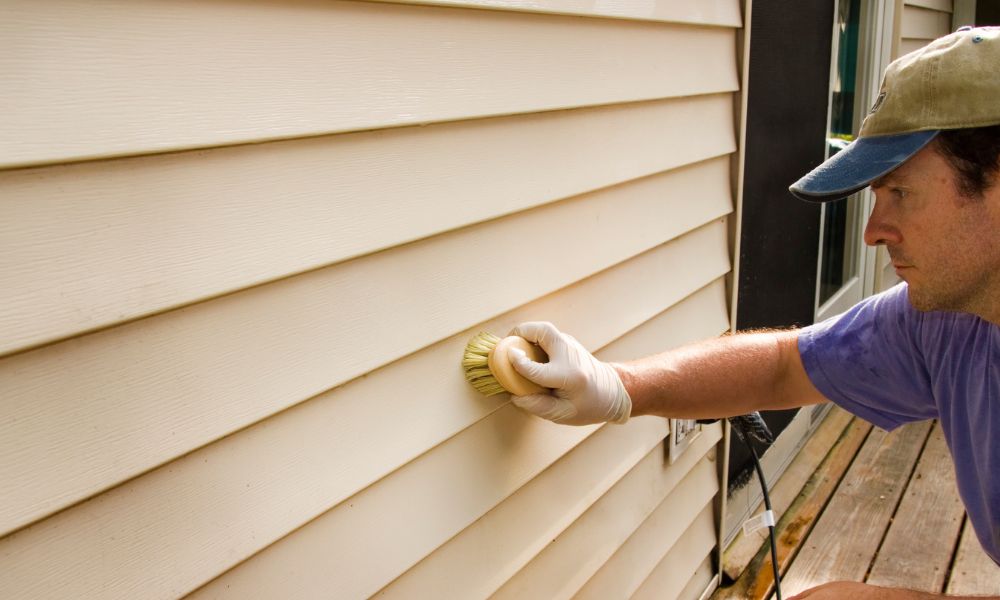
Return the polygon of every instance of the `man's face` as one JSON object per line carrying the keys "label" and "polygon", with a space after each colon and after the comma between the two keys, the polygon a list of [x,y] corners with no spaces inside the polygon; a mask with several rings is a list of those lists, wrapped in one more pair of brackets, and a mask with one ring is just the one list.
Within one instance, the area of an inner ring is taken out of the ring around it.
{"label": "man's face", "polygon": [[931,143],[890,174],[872,183],[877,202],[865,231],[865,242],[870,245],[885,244],[899,277],[908,283],[910,301],[917,310],[942,310],[971,312],[993,321],[1000,317],[997,313],[1000,294],[1000,184],[988,189],[980,199],[961,196],[956,185],[956,175],[944,157],[937,152],[935,143]]}

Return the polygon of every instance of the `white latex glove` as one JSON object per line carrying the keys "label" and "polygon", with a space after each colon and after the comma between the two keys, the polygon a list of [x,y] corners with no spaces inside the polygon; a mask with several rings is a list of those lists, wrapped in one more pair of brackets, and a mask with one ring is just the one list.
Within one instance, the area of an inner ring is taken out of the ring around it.
{"label": "white latex glove", "polygon": [[513,366],[521,375],[541,386],[552,389],[552,393],[512,397],[512,402],[519,407],[538,416],[561,424],[580,425],[604,422],[624,423],[629,419],[632,406],[631,400],[619,376],[612,366],[597,359],[573,337],[561,332],[549,322],[529,322],[516,326],[511,333],[539,345],[548,355],[549,363],[532,362],[521,350],[512,350],[509,356]]}

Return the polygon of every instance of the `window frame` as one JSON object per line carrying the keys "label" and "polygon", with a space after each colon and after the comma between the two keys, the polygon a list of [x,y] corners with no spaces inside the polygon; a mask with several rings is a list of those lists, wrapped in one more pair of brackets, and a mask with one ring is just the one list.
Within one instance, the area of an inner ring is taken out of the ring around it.
{"label": "window frame", "polygon": [[[866,246],[863,239],[864,228],[874,205],[873,193],[867,188],[852,196],[855,205],[846,227],[852,228],[854,273],[832,296],[821,303],[821,298],[826,221],[828,217],[828,204],[822,206],[815,301],[815,321],[818,322],[841,313],[874,292],[876,285],[876,249]],[[881,75],[892,59],[895,34],[895,2],[873,2],[861,1],[860,6],[853,130],[856,134],[864,117],[878,93],[881,83]],[[830,89],[833,89],[838,66],[839,38],[835,31],[831,52],[830,75]],[[828,95],[827,120],[827,132],[831,129],[833,106],[832,93]],[[835,15],[839,14],[840,3],[847,0],[835,0]]]}

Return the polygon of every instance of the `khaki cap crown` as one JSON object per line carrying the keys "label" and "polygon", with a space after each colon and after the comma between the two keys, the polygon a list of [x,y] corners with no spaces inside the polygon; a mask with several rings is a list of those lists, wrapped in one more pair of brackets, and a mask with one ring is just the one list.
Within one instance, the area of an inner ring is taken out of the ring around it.
{"label": "khaki cap crown", "polygon": [[935,40],[926,46],[896,60],[887,67],[878,99],[861,126],[860,137],[888,135],[921,131],[978,127],[1000,124],[1000,27],[963,28],[959,31]]}

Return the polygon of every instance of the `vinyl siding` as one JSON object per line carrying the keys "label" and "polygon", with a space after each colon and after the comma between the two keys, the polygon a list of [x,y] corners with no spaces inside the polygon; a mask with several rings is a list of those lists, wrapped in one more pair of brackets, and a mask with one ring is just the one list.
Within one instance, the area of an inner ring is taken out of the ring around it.
{"label": "vinyl siding", "polygon": [[461,7],[490,8],[506,10],[621,18],[707,25],[717,25],[737,28],[741,26],[741,13],[739,4],[726,0],[704,0],[700,2],[636,2],[632,0],[607,0],[599,2],[592,0],[383,0],[411,4],[424,4]]}
{"label": "vinyl siding", "polygon": [[7,353],[196,302],[599,189],[733,152],[731,93],[710,95],[360,133],[136,158],[0,172],[0,221],[9,224],[0,240],[0,266],[8,283],[0,291],[0,305],[5,306],[0,353]]}
{"label": "vinyl siding", "polygon": [[480,117],[735,90],[733,28],[574,17],[332,0],[251,3],[154,1],[134,4],[119,0],[58,0],[44,4],[25,0],[7,0],[0,35],[13,51],[3,55],[1,84],[16,111],[0,113],[0,125],[7,134],[0,142],[0,164],[13,166],[195,148]]}
{"label": "vinyl siding", "polygon": [[[684,498],[684,502],[669,502],[661,504],[642,525],[597,572],[577,594],[578,598],[604,598],[631,597],[635,594],[652,595],[663,598],[673,598],[706,556],[715,542],[711,503],[694,501]],[[660,589],[654,581],[672,577],[674,581],[670,589]],[[690,493],[703,495],[699,500],[705,500],[706,489],[693,489]],[[708,493],[716,491],[709,488]]]}
{"label": "vinyl siding", "polygon": [[[89,2],[65,0],[51,3],[6,2],[0,34],[12,51],[0,55],[0,81],[9,90],[0,119],[0,463],[0,588],[6,597],[296,597],[500,596],[537,577],[560,589],[582,591],[655,523],[656,506],[676,498],[685,508],[675,537],[693,563],[656,576],[675,542],[642,548],[650,583],[665,577],[674,595],[706,585],[705,564],[717,532],[710,508],[719,485],[713,461],[722,430],[708,427],[680,462],[663,465],[667,421],[640,417],[623,426],[561,427],[524,414],[501,397],[483,398],[466,384],[458,364],[465,342],[481,328],[501,332],[524,320],[551,319],[607,360],[630,358],[729,330],[725,280],[730,269],[739,2],[659,2],[641,15],[625,3],[477,2]],[[605,537],[586,568],[567,574],[563,539]],[[600,506],[630,515],[619,522]],[[634,502],[624,490],[646,489]]]}
{"label": "vinyl siding", "polygon": [[673,465],[666,464],[664,447],[657,446],[608,492],[592,505],[571,526],[564,530],[496,593],[495,598],[535,598],[542,600],[572,597],[639,527],[648,516],[671,494],[670,511],[677,504],[683,504],[689,496],[713,487],[709,484],[700,486],[691,473],[696,464],[700,470],[709,469],[714,456],[706,454],[708,449],[721,438],[721,428],[717,427],[692,442],[691,452],[685,454]]}
{"label": "vinyl siding", "polygon": [[899,55],[901,56],[922,47],[934,39],[946,35],[952,31],[952,19],[953,5],[952,0],[905,0],[900,26],[900,40]]}
{"label": "vinyl siding", "polygon": [[[729,162],[722,158],[624,185],[525,213],[368,256],[7,358],[0,365],[0,397],[10,398],[0,443],[3,456],[32,455],[32,461],[5,460],[3,474],[16,501],[4,504],[5,530],[78,500],[400,358],[502,312],[550,293],[714,219],[730,210],[725,178]],[[605,231],[630,231],[628,237],[607,237]],[[724,238],[716,236],[719,253],[725,253]],[[693,252],[691,260],[699,261],[708,249]],[[536,257],[549,255],[561,260],[539,261]],[[510,244],[517,239],[533,240],[531,244]]]}

